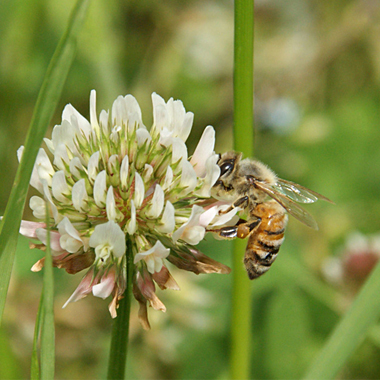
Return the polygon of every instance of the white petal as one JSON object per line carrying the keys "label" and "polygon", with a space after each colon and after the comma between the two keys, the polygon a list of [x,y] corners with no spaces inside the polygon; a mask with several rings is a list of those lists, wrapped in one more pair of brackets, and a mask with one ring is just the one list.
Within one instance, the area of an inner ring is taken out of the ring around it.
{"label": "white petal", "polygon": [[106,204],[107,190],[106,180],[107,176],[105,170],[102,170],[97,176],[94,183],[94,187],[93,194],[95,203],[97,206],[102,208]]}
{"label": "white petal", "polygon": [[[144,182],[148,182],[151,178],[154,170],[152,166],[148,164],[145,164],[144,167],[143,178]],[[148,196],[148,194],[145,195]]]}
{"label": "white petal", "polygon": [[137,253],[135,256],[134,261],[135,264],[141,260],[143,260],[146,262],[148,271],[151,273],[158,272],[161,270],[163,263],[163,259],[167,257],[170,253],[170,249],[165,247],[160,241],[157,241],[155,245],[150,249],[146,251]]}
{"label": "white petal", "polygon": [[192,226],[191,228],[187,228],[182,235],[181,238],[183,240],[189,244],[194,245],[198,244],[204,237],[205,233],[205,228],[201,226]]}
{"label": "white petal", "polygon": [[55,172],[49,159],[44,149],[40,148],[36,159],[35,166],[37,170],[38,176],[40,181],[42,180],[46,180],[49,186],[51,186],[52,178]]}
{"label": "white petal", "polygon": [[168,113],[166,109],[166,105],[165,102],[162,97],[153,92],[152,96],[153,110],[154,128],[158,130],[159,131],[163,129],[164,127],[168,125],[169,120]]}
{"label": "white petal", "polygon": [[209,157],[213,154],[215,142],[215,129],[211,126],[207,126],[204,131],[198,144],[190,161],[193,166],[196,173],[198,177],[204,178],[206,175],[206,162]]}
{"label": "white petal", "polygon": [[[50,231],[50,245],[51,249],[57,252],[59,252],[63,250],[59,243],[60,234],[59,233],[54,231]],[[46,246],[47,242],[47,230],[44,228],[40,228],[36,229],[36,235],[39,240]]]}
{"label": "white petal", "polygon": [[148,141],[149,144],[151,140],[152,139],[150,133],[144,128],[140,128],[136,130],[136,135],[138,147],[140,147],[146,142],[144,141]]}
{"label": "white petal", "polygon": [[60,240],[60,244],[64,250],[70,253],[75,253],[79,251],[79,249],[83,247],[83,243],[70,237],[68,234],[61,236]]}
{"label": "white petal", "polygon": [[179,136],[185,143],[191,131],[192,126],[194,117],[194,114],[191,112],[187,112],[183,120],[182,127],[180,132],[178,136]]}
{"label": "white petal", "polygon": [[87,273],[83,278],[80,283],[76,289],[70,297],[62,307],[63,308],[64,308],[71,302],[75,302],[87,296],[91,291],[91,286],[93,282],[93,269],[90,269]]}
{"label": "white petal", "polygon": [[66,250],[71,253],[77,252],[84,244],[81,237],[79,233],[71,223],[66,216],[57,226],[60,234],[61,235],[60,240],[60,244],[64,250]]}
{"label": "white petal", "polygon": [[173,181],[173,171],[170,166],[168,166],[166,172],[164,182],[162,186],[162,189],[165,190],[170,187]]}
{"label": "white petal", "polygon": [[[35,162],[33,169],[30,181],[30,185],[32,186],[36,189],[41,193],[43,193],[43,187],[38,174],[36,164]],[[20,162],[23,154],[24,148],[24,146],[21,146],[17,151],[17,157],[19,162]]]}
{"label": "white petal", "polygon": [[29,203],[29,207],[32,209],[34,217],[38,218],[36,219],[44,220],[46,216],[46,204],[44,200],[40,197],[36,196],[32,196],[30,199]]}
{"label": "white petal", "polygon": [[114,154],[109,157],[107,164],[107,167],[110,180],[111,184],[113,184],[116,188],[119,184],[119,180],[120,166],[119,158],[118,154]]}
{"label": "white petal", "polygon": [[93,286],[92,289],[93,295],[104,299],[108,297],[112,292],[113,289],[115,285],[115,276],[114,271],[110,271],[108,274],[103,276],[100,283]]}
{"label": "white petal", "polygon": [[[214,226],[219,226],[224,225],[230,222],[231,222],[237,213],[238,212],[242,210],[238,207],[235,208],[224,214],[217,215],[214,220],[213,219],[211,224],[214,228]],[[219,206],[218,208],[219,210],[223,210],[230,207],[227,205],[223,206]]]}
{"label": "white petal", "polygon": [[146,215],[150,218],[158,218],[162,211],[163,210],[165,197],[164,192],[161,187],[162,186],[156,185],[153,197],[151,201],[151,206],[147,212],[146,211]]}
{"label": "white petal", "polygon": [[137,227],[136,218],[136,209],[133,200],[131,200],[131,215],[130,219],[127,224],[127,231],[129,235],[133,235],[136,231]]}
{"label": "white petal", "polygon": [[72,189],[72,200],[74,208],[78,211],[84,211],[87,209],[87,205],[86,200],[87,202],[88,197],[85,184],[85,181],[86,180],[82,179],[77,182],[74,185]]}
{"label": "white petal", "polygon": [[67,145],[61,144],[55,148],[54,154],[54,158],[53,163],[61,170],[65,170],[65,164],[68,164],[70,160],[68,153]]}
{"label": "white petal", "polygon": [[22,220],[20,226],[19,233],[24,236],[33,239],[37,239],[36,230],[39,228],[43,228],[46,226],[45,223],[40,222],[36,222],[26,221]]}
{"label": "white petal", "polygon": [[166,204],[164,212],[160,222],[163,224],[157,226],[156,228],[159,232],[164,233],[170,233],[174,230],[175,226],[175,210],[173,205],[172,205],[170,201],[167,201]]}
{"label": "white petal", "polygon": [[190,133],[192,125],[194,114],[190,112],[186,113],[186,111],[183,105],[182,101],[178,100],[173,101],[172,97],[168,102],[167,107],[169,111],[169,117],[171,120],[171,128],[174,132],[174,136],[181,138],[185,143]]}
{"label": "white petal", "polygon": [[217,214],[219,210],[218,206],[213,206],[201,214],[199,221],[200,225],[201,225],[204,227],[208,226]]}
{"label": "white petal", "polygon": [[121,164],[120,173],[120,179],[122,187],[125,189],[127,188],[129,175],[129,162],[128,155],[126,155],[123,159]]}
{"label": "white petal", "polygon": [[55,223],[57,224],[58,223],[62,220],[63,216],[62,215],[58,213],[57,207],[55,205],[52,199],[51,193],[47,183],[45,180],[42,180],[43,189],[43,193],[46,201],[48,202],[51,214],[53,215]]}
{"label": "white petal", "polygon": [[135,173],[135,188],[134,197],[135,207],[138,208],[140,207],[144,199],[145,193],[144,183],[141,177],[137,171]]}
{"label": "white petal", "polygon": [[119,139],[122,128],[121,127],[117,125],[118,126],[114,126],[111,131],[110,138],[115,144],[116,145],[120,144],[119,143]]}
{"label": "white petal", "polygon": [[69,166],[70,172],[71,174],[79,180],[81,177],[81,171],[83,171],[83,166],[79,158],[80,157],[74,157],[70,162]]}
{"label": "white petal", "polygon": [[67,186],[65,175],[63,171],[58,171],[53,175],[52,182],[52,193],[55,198],[59,201],[65,203],[69,202],[70,201],[66,196],[70,194],[70,191],[68,185]]}
{"label": "white petal", "polygon": [[173,142],[173,132],[168,129],[169,128],[163,127],[162,128],[159,133],[160,133],[159,141],[159,145],[163,145],[165,147],[169,147]]}
{"label": "white petal", "polygon": [[209,157],[206,162],[206,176],[205,176],[203,184],[200,190],[198,190],[195,194],[201,197],[210,197],[211,193],[211,189],[220,176],[220,168],[217,164],[219,157],[217,154],[214,154]]}
{"label": "white petal", "polygon": [[92,184],[98,174],[99,168],[99,164],[100,152],[98,151],[91,156],[88,162],[87,169],[88,167],[88,176]]}
{"label": "white petal", "polygon": [[105,134],[106,133],[108,132],[108,128],[109,112],[107,112],[104,110],[103,109],[100,113],[99,118],[99,122],[103,130]]}
{"label": "white petal", "polygon": [[204,211],[202,207],[195,205],[192,208],[190,217],[186,223],[185,223],[178,229],[174,232],[172,238],[175,243],[177,240],[181,239],[189,243],[194,245],[199,243],[199,241],[203,239],[205,232],[204,227],[200,226],[200,216]]}
{"label": "white petal", "polygon": [[197,183],[197,177],[192,165],[189,161],[182,161],[182,172],[180,185],[185,188],[186,193],[190,192],[196,187]]}
{"label": "white petal", "polygon": [[52,140],[45,138],[43,140],[45,143],[47,147],[52,154],[54,154],[55,148]]}
{"label": "white petal", "polygon": [[[49,143],[50,149],[54,155],[54,150],[61,144],[68,147],[69,150],[73,152],[76,151],[75,145],[74,141],[75,137],[79,132],[69,121],[63,119],[61,125],[57,125],[53,128],[52,135],[51,144]],[[55,149],[51,149],[52,144]]]}
{"label": "white petal", "polygon": [[62,114],[62,120],[66,120],[71,123],[74,127],[78,129],[79,133],[79,136],[83,134],[87,139],[90,136],[91,132],[91,126],[87,119],[80,114],[71,104],[69,104],[65,106],[65,107]]}
{"label": "white petal", "polygon": [[138,128],[142,126],[141,115],[141,110],[136,99],[132,95],[128,95],[124,97],[120,96],[114,101],[112,108],[112,119],[114,124],[119,126],[126,125],[124,126],[134,127],[136,123]]}
{"label": "white petal", "polygon": [[172,145],[172,163],[175,163],[181,159],[186,160],[188,156],[186,144],[179,138],[177,137],[173,138]]}
{"label": "white petal", "polygon": [[94,129],[98,131],[99,130],[99,126],[97,118],[96,107],[96,92],[95,90],[91,90],[90,95],[90,121],[91,125]]}
{"label": "white petal", "polygon": [[107,193],[106,202],[106,208],[107,218],[112,221],[115,221],[117,217],[116,204],[114,196],[113,186],[110,186]]}
{"label": "white petal", "polygon": [[112,221],[107,221],[109,222],[96,226],[94,231],[90,238],[89,243],[90,247],[94,248],[99,247],[107,246],[115,257],[120,257],[124,255],[126,249],[125,236],[119,225]]}

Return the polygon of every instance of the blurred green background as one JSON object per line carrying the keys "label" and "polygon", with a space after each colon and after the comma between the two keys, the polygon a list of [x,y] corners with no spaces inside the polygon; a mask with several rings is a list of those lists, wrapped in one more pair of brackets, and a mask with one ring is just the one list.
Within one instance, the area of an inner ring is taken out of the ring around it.
{"label": "blurred green background", "polygon": [[[255,0],[255,71],[256,157],[265,162],[282,177],[307,186],[334,200],[336,206],[321,202],[307,208],[315,217],[320,227],[317,233],[291,218],[283,248],[269,274],[252,283],[252,378],[273,379],[300,378],[354,297],[366,276],[380,255],[380,18],[380,3],[376,0]],[[117,95],[132,93],[142,107],[144,123],[150,127],[152,119],[150,94],[154,91],[166,98],[182,99],[187,110],[195,113],[194,127],[188,145],[191,154],[205,126],[211,123],[217,131],[216,151],[223,152],[232,148],[233,1],[146,1],[107,1],[94,0],[63,95],[51,126],[59,123],[64,104],[71,103],[88,118],[90,89],[97,89],[98,110],[109,109]],[[169,310],[165,314],[149,309],[152,330],[145,333],[138,324],[136,304],[132,311],[129,371],[130,379],[226,379],[228,372],[230,298],[231,277],[227,275],[199,276],[173,269],[173,273],[182,291],[157,292]],[[0,215],[4,211],[17,167],[16,150],[23,144],[41,83],[52,54],[66,26],[74,0],[1,0],[0,6],[0,163],[2,182],[0,190]],[[108,302],[91,296],[62,310],[62,306],[81,280],[81,274],[72,276],[56,269],[56,379],[99,379],[105,377],[110,339],[111,320],[107,308]],[[38,250],[29,250],[27,240],[21,237],[0,335],[0,379],[29,378],[34,324],[42,282],[41,273],[30,273],[30,268],[43,254]],[[337,378],[380,379],[380,325],[373,328]],[[202,245],[203,252],[228,265],[231,261],[231,243],[214,241],[210,235]],[[23,219],[33,219],[28,208]]]}

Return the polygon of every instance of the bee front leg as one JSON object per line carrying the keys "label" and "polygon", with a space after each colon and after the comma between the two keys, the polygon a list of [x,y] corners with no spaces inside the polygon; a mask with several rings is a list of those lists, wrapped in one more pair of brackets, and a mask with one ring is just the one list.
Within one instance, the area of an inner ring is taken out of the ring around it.
{"label": "bee front leg", "polygon": [[248,204],[248,196],[244,196],[238,199],[233,203],[225,210],[224,211],[220,211],[220,214],[225,214],[229,212],[237,207],[239,207],[245,204],[242,208],[244,209]]}

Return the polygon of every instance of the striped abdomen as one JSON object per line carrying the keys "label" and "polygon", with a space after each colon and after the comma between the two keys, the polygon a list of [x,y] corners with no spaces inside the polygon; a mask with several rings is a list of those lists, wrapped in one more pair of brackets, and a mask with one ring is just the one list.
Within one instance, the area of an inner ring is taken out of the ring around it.
{"label": "striped abdomen", "polygon": [[249,236],[244,259],[244,263],[250,279],[254,279],[260,276],[270,269],[270,267],[276,258],[279,250],[284,240],[284,233],[288,218],[283,207],[279,205],[276,201],[272,200],[255,206],[257,207],[251,213],[256,217],[261,218],[261,221],[257,228],[255,228]]}

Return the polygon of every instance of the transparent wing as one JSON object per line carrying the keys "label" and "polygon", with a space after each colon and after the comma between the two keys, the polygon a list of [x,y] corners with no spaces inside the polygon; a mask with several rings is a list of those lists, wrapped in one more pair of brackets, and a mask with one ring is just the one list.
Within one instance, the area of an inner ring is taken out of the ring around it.
{"label": "transparent wing", "polygon": [[334,203],[326,197],[314,191],[293,182],[281,179],[278,179],[274,187],[274,191],[275,190],[289,198],[297,202],[302,203],[313,203],[320,199],[332,203]]}
{"label": "transparent wing", "polygon": [[255,186],[263,191],[276,201],[283,207],[285,208],[287,212],[300,221],[306,225],[314,229],[318,230],[318,226],[312,215],[311,215],[288,196],[284,194],[269,186],[262,182],[255,182]]}

